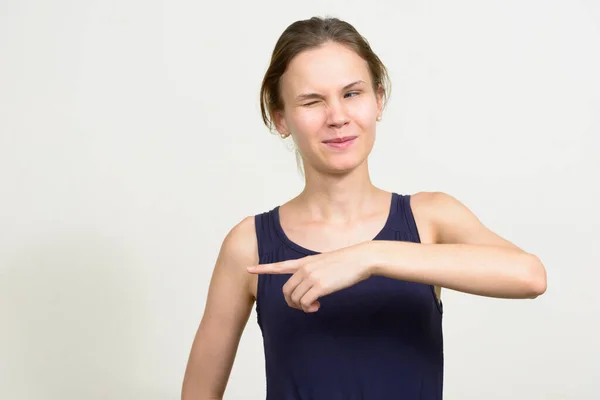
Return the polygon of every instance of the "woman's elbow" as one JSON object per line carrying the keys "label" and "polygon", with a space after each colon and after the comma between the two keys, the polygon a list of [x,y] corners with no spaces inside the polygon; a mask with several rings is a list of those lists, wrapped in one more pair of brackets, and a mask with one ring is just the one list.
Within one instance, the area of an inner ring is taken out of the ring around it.
{"label": "woman's elbow", "polygon": [[526,270],[526,277],[527,297],[533,299],[545,293],[547,288],[547,276],[545,268],[542,262],[536,255],[528,254],[528,260]]}

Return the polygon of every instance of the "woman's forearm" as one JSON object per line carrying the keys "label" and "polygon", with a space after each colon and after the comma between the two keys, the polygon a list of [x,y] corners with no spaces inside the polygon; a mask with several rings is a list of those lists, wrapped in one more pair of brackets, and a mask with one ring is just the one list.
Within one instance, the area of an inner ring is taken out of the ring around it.
{"label": "woman's forearm", "polygon": [[434,285],[467,293],[490,297],[507,298],[534,298],[546,291],[546,275],[544,266],[536,256],[517,250],[496,246],[456,244],[424,244],[394,241],[373,241],[367,243],[369,253],[375,255],[369,266],[370,275],[384,276],[396,279]]}

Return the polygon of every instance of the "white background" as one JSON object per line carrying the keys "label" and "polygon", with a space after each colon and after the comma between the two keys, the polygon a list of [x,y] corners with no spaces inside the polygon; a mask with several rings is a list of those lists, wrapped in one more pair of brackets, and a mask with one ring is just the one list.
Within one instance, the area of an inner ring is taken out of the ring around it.
{"label": "white background", "polygon": [[[266,211],[294,196],[303,187],[292,152],[263,126],[259,112],[259,87],[277,37],[291,22],[317,15],[335,15],[353,24],[368,40],[390,70],[393,88],[370,162],[374,184],[395,192],[444,191],[464,202],[490,228],[543,260],[548,272],[548,293],[535,300],[497,300],[444,291],[445,399],[597,399],[600,367],[598,282],[600,278],[599,146],[600,122],[600,7],[596,1],[271,1],[225,2],[122,0],[0,1],[0,399],[178,399],[188,353],[204,307],[208,284],[221,241],[230,228],[244,217]],[[242,340],[224,399],[261,399],[266,395],[262,338],[253,312]]]}

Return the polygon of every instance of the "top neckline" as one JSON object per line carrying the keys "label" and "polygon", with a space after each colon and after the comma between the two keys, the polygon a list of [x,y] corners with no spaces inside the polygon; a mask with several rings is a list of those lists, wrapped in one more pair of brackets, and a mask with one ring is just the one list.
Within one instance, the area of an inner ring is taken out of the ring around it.
{"label": "top neckline", "polygon": [[[273,216],[275,228],[276,231],[281,240],[287,245],[298,252],[308,255],[316,255],[321,253],[304,247],[294,242],[287,236],[282,227],[280,221],[280,216],[279,214],[280,206],[277,206],[273,211]],[[391,192],[391,199],[387,218],[384,225],[374,238],[370,241],[378,240],[388,229],[391,223],[393,214],[397,207],[397,203],[399,195],[395,192]]]}

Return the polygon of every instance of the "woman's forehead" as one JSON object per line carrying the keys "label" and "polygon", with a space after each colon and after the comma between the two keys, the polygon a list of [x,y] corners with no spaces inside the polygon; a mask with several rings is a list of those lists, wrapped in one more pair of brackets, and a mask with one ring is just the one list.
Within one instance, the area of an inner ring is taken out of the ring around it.
{"label": "woman's forehead", "polygon": [[337,44],[327,44],[315,49],[305,51],[297,55],[290,63],[282,79],[284,90],[294,93],[308,91],[326,91],[340,89],[352,82],[362,80],[366,82],[370,81],[370,77],[367,63],[353,51],[344,46]]}

